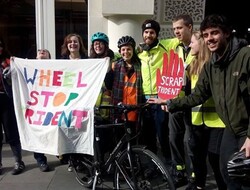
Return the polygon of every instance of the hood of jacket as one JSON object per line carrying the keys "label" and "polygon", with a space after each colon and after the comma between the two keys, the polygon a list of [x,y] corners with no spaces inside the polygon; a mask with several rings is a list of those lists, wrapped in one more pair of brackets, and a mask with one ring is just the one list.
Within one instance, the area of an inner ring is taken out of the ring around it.
{"label": "hood of jacket", "polygon": [[222,57],[220,59],[218,55],[219,54],[214,53],[212,54],[211,63],[215,66],[213,67],[225,68],[236,55],[239,50],[243,47],[248,45],[247,41],[244,39],[240,39],[235,37],[231,37],[233,38],[230,38],[229,42]]}

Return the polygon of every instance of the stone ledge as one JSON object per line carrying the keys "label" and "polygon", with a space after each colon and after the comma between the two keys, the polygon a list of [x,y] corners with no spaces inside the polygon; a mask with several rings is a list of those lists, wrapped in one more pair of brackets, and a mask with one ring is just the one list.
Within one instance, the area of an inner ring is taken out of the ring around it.
{"label": "stone ledge", "polygon": [[102,14],[105,16],[126,15],[153,15],[154,13],[154,0],[102,0]]}

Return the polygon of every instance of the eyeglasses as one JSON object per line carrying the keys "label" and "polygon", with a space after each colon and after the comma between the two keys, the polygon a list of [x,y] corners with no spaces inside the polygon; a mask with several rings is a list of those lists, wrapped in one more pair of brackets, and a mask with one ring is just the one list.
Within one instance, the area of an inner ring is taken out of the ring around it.
{"label": "eyeglasses", "polygon": [[96,41],[92,44],[95,46],[104,46],[104,42],[100,41]]}

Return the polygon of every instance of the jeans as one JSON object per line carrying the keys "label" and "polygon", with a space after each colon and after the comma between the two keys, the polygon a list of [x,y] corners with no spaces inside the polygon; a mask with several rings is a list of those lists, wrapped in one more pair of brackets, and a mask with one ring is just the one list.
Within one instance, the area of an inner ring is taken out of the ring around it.
{"label": "jeans", "polygon": [[38,165],[45,164],[47,163],[47,157],[42,153],[38,153],[34,152],[34,157],[36,160]]}
{"label": "jeans", "polygon": [[167,113],[162,110],[160,105],[150,105],[148,109],[143,113],[142,117],[142,123],[143,121],[142,128],[142,133],[139,140],[139,143],[147,146],[147,148],[157,154],[158,149],[157,144],[157,137],[158,139],[161,147],[161,151],[163,155],[166,160],[167,164],[170,164],[171,160],[171,156],[169,144],[168,131],[168,113]]}
{"label": "jeans", "polygon": [[191,118],[187,116],[190,116],[190,112],[185,113],[183,112],[176,112],[174,113],[170,113],[169,116],[169,133],[170,147],[172,158],[174,165],[181,165],[181,166],[185,165],[188,175],[191,175],[193,169],[192,168],[192,158],[193,154],[190,148],[189,143],[190,133],[191,121],[190,123]]}

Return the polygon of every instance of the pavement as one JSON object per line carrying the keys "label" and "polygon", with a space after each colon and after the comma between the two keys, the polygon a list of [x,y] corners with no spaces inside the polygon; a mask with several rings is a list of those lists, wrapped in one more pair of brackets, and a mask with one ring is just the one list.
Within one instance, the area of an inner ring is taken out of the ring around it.
{"label": "pavement", "polygon": [[[56,156],[52,155],[47,155],[48,163],[52,170],[48,172],[41,172],[37,165],[36,161],[33,157],[33,153],[28,151],[23,151],[23,160],[26,166],[26,168],[24,172],[18,175],[12,175],[11,172],[14,165],[14,161],[11,150],[8,144],[3,144],[2,156],[3,171],[0,177],[0,190],[70,190],[88,190],[80,185],[75,178],[74,172],[67,172],[67,165],[61,165],[59,161]],[[207,185],[206,190],[213,190],[217,189],[213,176],[209,174],[207,180]],[[178,188],[178,190],[185,190],[186,186],[182,186],[184,187]],[[109,188],[103,187],[99,187],[95,189],[107,189]],[[111,183],[105,184],[106,185],[111,186]]]}

